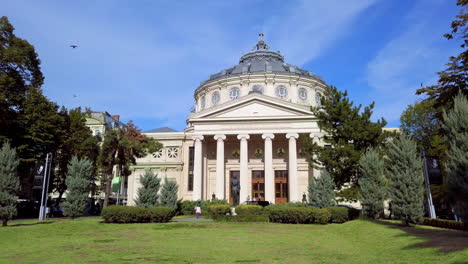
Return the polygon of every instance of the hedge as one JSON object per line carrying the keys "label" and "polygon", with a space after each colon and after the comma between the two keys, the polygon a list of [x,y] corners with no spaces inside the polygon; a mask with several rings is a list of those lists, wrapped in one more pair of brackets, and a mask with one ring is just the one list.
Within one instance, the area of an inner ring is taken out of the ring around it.
{"label": "hedge", "polygon": [[304,224],[313,223],[315,218],[316,211],[318,210],[317,208],[307,207],[301,207],[279,206],[275,206],[268,209],[269,213],[269,220],[272,222],[281,223]]}
{"label": "hedge", "polygon": [[146,208],[131,206],[122,206],[112,205],[114,206],[109,206],[103,209],[101,215],[106,223],[140,223],[155,222],[159,223],[166,222],[170,221],[174,215],[175,211],[171,208],[167,207],[156,207]]}
{"label": "hedge", "polygon": [[334,223],[342,223],[346,222],[350,220],[349,213],[350,209],[345,207],[328,207],[330,208],[326,208],[330,211],[331,215],[331,222]]}
{"label": "hedge", "polygon": [[[195,214],[194,209],[197,203],[197,201],[189,201],[185,200],[180,202],[180,208],[177,210],[183,215],[193,215]],[[220,200],[214,199],[216,200],[206,201],[200,201],[202,213],[203,214],[207,211],[209,206],[212,205],[226,205],[230,206],[230,204],[225,200]]]}
{"label": "hedge", "polygon": [[243,216],[261,215],[265,215],[266,214],[262,206],[256,205],[240,205],[235,208],[236,215]]}
{"label": "hedge", "polygon": [[329,223],[332,219],[332,215],[331,211],[327,208],[323,208],[319,209],[316,209],[313,216],[314,216],[313,222],[319,224],[325,224]]}
{"label": "hedge", "polygon": [[424,218],[423,225],[431,226],[436,227],[452,229],[461,230],[468,230],[468,225],[465,225],[464,223],[451,220],[435,219],[428,218]]}
{"label": "hedge", "polygon": [[229,205],[219,204],[215,204],[213,205],[209,205],[207,210],[207,214],[211,217],[214,217],[223,216],[227,214],[231,213],[231,208]]}
{"label": "hedge", "polygon": [[221,216],[219,216],[212,218],[216,221],[221,222],[269,222],[269,216],[267,215],[225,215]]}

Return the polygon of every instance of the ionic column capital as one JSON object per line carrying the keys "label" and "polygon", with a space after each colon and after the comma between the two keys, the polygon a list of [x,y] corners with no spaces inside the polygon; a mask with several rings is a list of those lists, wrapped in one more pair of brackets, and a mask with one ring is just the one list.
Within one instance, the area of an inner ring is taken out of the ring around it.
{"label": "ionic column capital", "polygon": [[222,134],[218,134],[214,136],[214,140],[222,140],[222,141],[226,139],[226,135]]}
{"label": "ionic column capital", "polygon": [[199,140],[201,141],[204,140],[204,136],[202,135],[194,135],[193,134],[192,139],[196,141]]}
{"label": "ionic column capital", "polygon": [[319,138],[320,134],[318,133],[310,133],[309,137],[312,138]]}
{"label": "ionic column capital", "polygon": [[267,133],[262,135],[262,139],[271,139],[271,140],[275,138],[275,135],[271,133]]}
{"label": "ionic column capital", "polygon": [[249,134],[240,134],[236,137],[240,140],[245,139],[245,140],[249,140],[250,138]]}
{"label": "ionic column capital", "polygon": [[288,133],[287,135],[286,133],[286,138],[288,139],[295,138],[293,139],[298,139],[299,135],[296,133]]}

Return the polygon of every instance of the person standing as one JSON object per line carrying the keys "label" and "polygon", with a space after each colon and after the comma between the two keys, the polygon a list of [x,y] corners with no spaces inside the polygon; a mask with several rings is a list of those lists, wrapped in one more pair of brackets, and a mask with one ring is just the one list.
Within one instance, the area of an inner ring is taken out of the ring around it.
{"label": "person standing", "polygon": [[197,218],[198,220],[201,214],[201,206],[200,201],[197,201],[195,208],[196,219]]}

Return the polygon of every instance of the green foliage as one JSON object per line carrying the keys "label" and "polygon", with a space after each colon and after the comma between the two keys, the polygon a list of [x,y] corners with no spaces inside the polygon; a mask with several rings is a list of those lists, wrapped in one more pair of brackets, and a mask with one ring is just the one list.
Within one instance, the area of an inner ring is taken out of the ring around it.
{"label": "green foliage", "polygon": [[115,205],[104,208],[101,215],[105,223],[146,223],[150,222],[161,223],[169,222],[174,215],[174,211],[172,208],[164,207],[154,207],[148,208],[129,206],[118,206]]}
{"label": "green foliage", "polygon": [[335,205],[335,194],[334,190],[335,186],[333,179],[327,171],[322,170],[321,175],[319,178],[312,177],[309,183],[308,189],[309,195],[309,203],[314,207],[322,208],[326,207],[330,207]]}
{"label": "green foliage", "polygon": [[265,211],[264,211],[262,206],[254,205],[240,205],[235,208],[236,215],[243,216],[260,215],[265,214]]}
{"label": "green foliage", "polygon": [[415,141],[403,134],[400,137],[396,138],[388,143],[387,153],[387,163],[388,165],[387,172],[390,178],[389,193],[390,199],[392,203],[392,209],[395,215],[401,219],[404,224],[408,225],[422,222],[422,218],[424,213],[423,203],[424,193],[422,167],[422,163]]}
{"label": "green foliage", "polygon": [[336,87],[328,86],[324,94],[321,99],[321,107],[313,107],[312,111],[318,119],[318,125],[325,135],[323,139],[324,144],[332,146],[328,147],[320,146],[307,137],[302,137],[302,142],[311,162],[313,167],[324,167],[332,176],[338,189],[347,183],[355,183],[360,175],[358,173],[358,163],[360,158],[368,148],[381,145],[384,141],[387,135],[382,129],[386,124],[386,120],[382,119],[372,123],[371,118],[373,111],[374,103],[361,110],[361,105],[357,106],[348,98],[347,91],[343,92],[339,91]]}
{"label": "green foliage", "polygon": [[349,211],[353,209],[351,209],[344,207],[328,207],[330,208],[326,208],[331,214],[330,218],[332,223],[343,223],[348,221],[353,218],[350,218],[350,214]]}
{"label": "green foliage", "polygon": [[467,98],[459,94],[454,100],[454,106],[452,110],[447,113],[444,113],[444,127],[449,147],[447,153],[447,161],[446,166],[448,174],[448,179],[447,181],[450,195],[455,203],[454,209],[456,214],[462,217],[463,221],[468,225],[468,102]]}
{"label": "green foliage", "polygon": [[166,176],[162,189],[161,190],[161,195],[160,199],[161,201],[161,205],[164,206],[173,208],[177,208],[177,201],[178,185],[176,181],[174,180],[168,180]]}
{"label": "green foliage", "polygon": [[159,195],[158,194],[160,187],[160,183],[161,179],[157,177],[157,175],[152,171],[148,169],[140,178],[140,182],[142,186],[138,189],[137,194],[137,198],[135,202],[137,206],[146,208],[151,207],[158,206],[159,204],[158,199]]}
{"label": "green foliage", "polygon": [[373,149],[369,149],[360,159],[360,169],[363,176],[360,178],[359,182],[361,193],[361,203],[363,207],[364,213],[369,219],[376,219],[379,215],[383,211],[384,207],[383,203],[386,195],[386,183],[384,175],[384,161],[380,157],[377,151]]}
{"label": "green foliage", "polygon": [[277,206],[275,207],[269,208],[268,213],[269,211],[269,218],[270,222],[282,223],[301,224],[305,224],[314,223],[316,214],[319,209],[310,207],[303,207],[281,206]]}
{"label": "green foliage", "polygon": [[93,171],[93,167],[91,161],[84,159],[79,160],[75,155],[70,162],[68,166],[68,172],[66,182],[67,187],[68,191],[66,200],[63,204],[64,211],[64,215],[73,218],[83,215],[93,179],[92,175]]}
{"label": "green foliage", "polygon": [[214,220],[218,222],[269,222],[269,216],[265,214],[261,215],[226,215],[215,217]]}
{"label": "green foliage", "polygon": [[436,227],[452,229],[459,230],[468,230],[468,225],[463,223],[451,220],[438,219],[424,218],[424,220],[422,224],[424,225]]}
{"label": "green foliage", "polygon": [[225,215],[229,213],[231,213],[231,208],[229,205],[217,204],[219,205],[214,204],[213,205],[209,205],[207,208],[207,214],[211,217],[216,217]]}
{"label": "green foliage", "polygon": [[[231,205],[225,200],[213,199],[215,200],[206,200],[201,202],[201,206],[202,212],[207,210],[210,205],[228,205],[230,207]],[[191,209],[193,210],[193,209],[195,206]]]}
{"label": "green foliage", "polygon": [[192,215],[194,214],[194,210],[196,203],[196,201],[191,201],[185,200],[181,202],[181,208],[180,210],[182,215]]}
{"label": "green foliage", "polygon": [[14,33],[14,28],[9,22],[8,18],[4,16],[0,18],[0,67],[1,71],[0,78],[0,145],[7,139],[13,140],[13,145],[18,145],[16,140],[22,129],[21,125],[18,123],[24,104],[27,91],[31,87],[39,88],[43,83],[44,78],[40,69],[40,61],[34,47],[27,41],[18,37]]}
{"label": "green foliage", "polygon": [[17,212],[16,209],[16,204],[17,198],[16,193],[19,189],[19,180],[17,176],[17,168],[19,163],[18,159],[16,155],[16,150],[11,147],[9,143],[4,143],[0,151],[0,217],[3,227],[7,225],[8,220],[15,216]]}
{"label": "green foliage", "polygon": [[317,209],[314,213],[314,223],[319,224],[325,224],[329,223],[332,219],[332,215],[331,211],[327,208],[319,208],[321,209]]}
{"label": "green foliage", "polygon": [[160,149],[162,145],[154,139],[143,134],[140,129],[133,124],[132,121],[129,121],[125,130],[119,130],[115,129],[107,131],[104,136],[104,139],[98,159],[98,162],[101,168],[103,178],[101,179],[105,187],[104,192],[105,194],[104,207],[107,206],[108,199],[111,191],[111,183],[113,175],[114,166],[116,166],[121,176],[129,176],[131,173],[129,167],[136,164],[136,158],[141,158]]}

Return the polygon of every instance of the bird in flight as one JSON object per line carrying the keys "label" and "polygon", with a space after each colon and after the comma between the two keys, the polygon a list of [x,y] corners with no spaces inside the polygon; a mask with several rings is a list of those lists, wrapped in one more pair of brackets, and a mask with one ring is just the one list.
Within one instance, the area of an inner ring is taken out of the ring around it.
{"label": "bird in flight", "polygon": [[77,95],[73,94],[73,96],[74,98],[79,97]]}
{"label": "bird in flight", "polygon": [[77,45],[70,45],[70,47],[74,49],[78,47]]}

